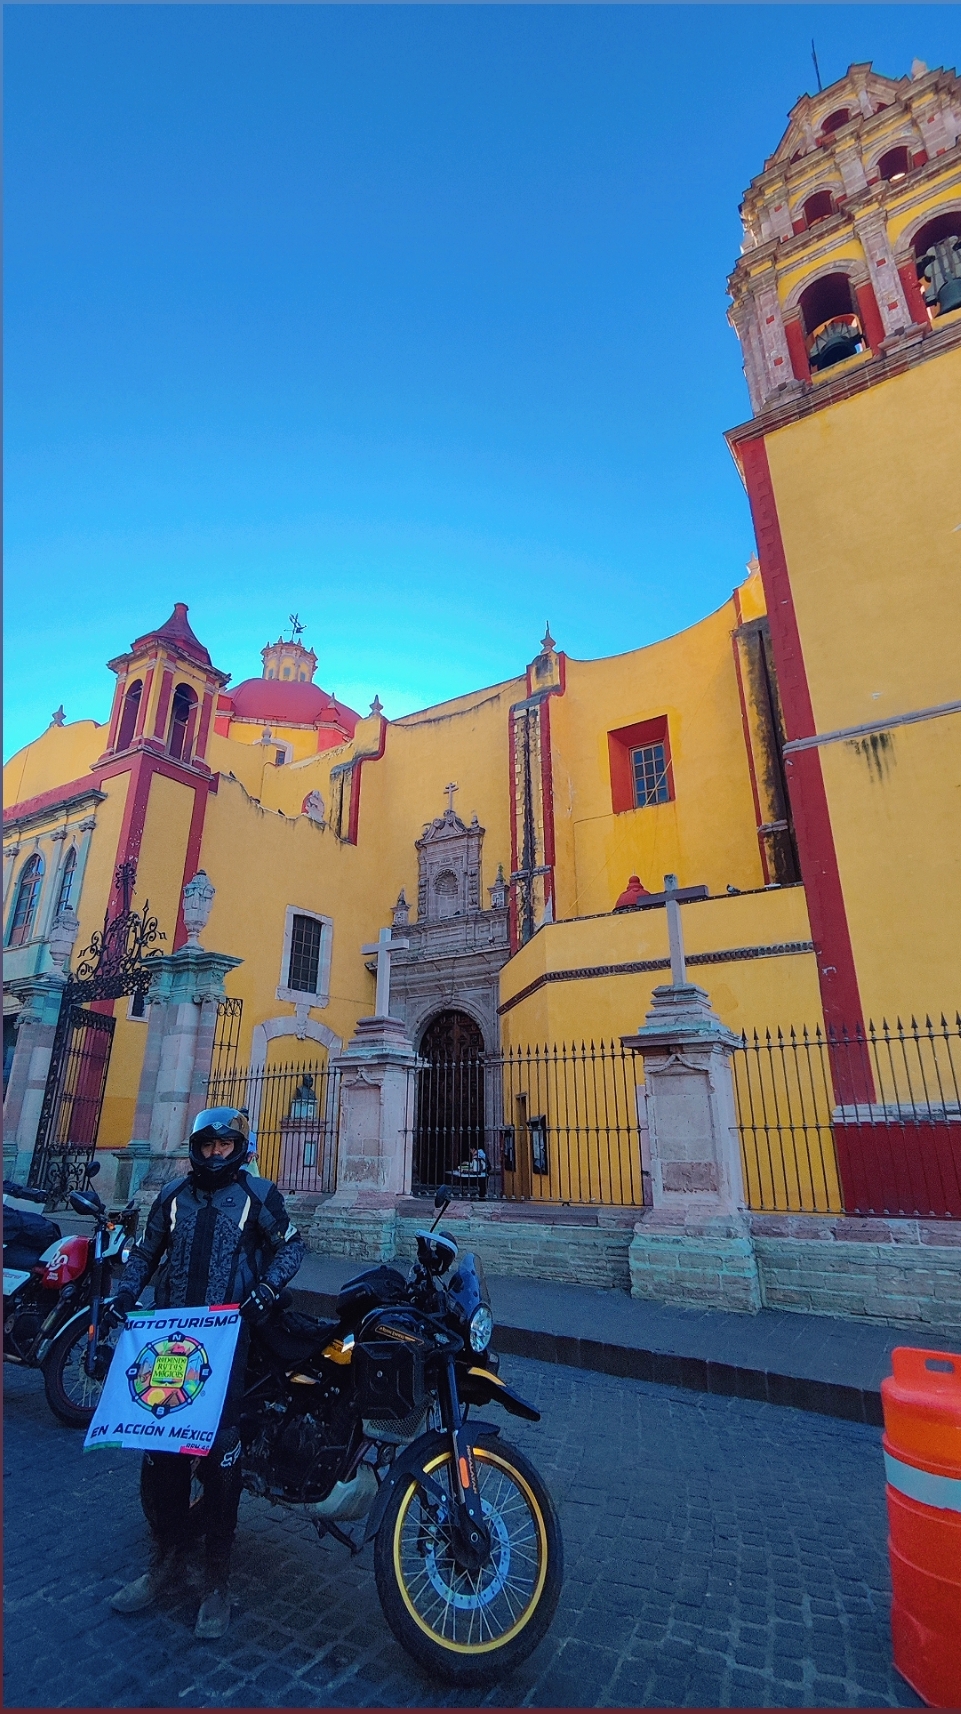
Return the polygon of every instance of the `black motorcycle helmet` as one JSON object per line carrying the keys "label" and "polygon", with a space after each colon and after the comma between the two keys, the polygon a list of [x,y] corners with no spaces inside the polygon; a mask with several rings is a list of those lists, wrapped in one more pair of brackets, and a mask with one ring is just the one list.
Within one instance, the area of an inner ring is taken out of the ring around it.
{"label": "black motorcycle helmet", "polygon": [[[250,1150],[250,1131],[248,1117],[244,1111],[230,1107],[216,1107],[199,1112],[193,1124],[188,1150],[193,1179],[204,1190],[214,1190],[232,1180],[248,1157]],[[230,1140],[233,1145],[230,1155],[204,1157],[201,1146],[215,1140]]]}

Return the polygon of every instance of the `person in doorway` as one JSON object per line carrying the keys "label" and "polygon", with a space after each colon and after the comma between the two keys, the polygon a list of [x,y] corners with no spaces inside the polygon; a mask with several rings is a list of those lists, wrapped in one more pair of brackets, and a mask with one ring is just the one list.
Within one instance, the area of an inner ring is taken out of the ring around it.
{"label": "person in doorway", "polygon": [[[205,1110],[195,1120],[189,1142],[190,1174],[163,1187],[151,1208],[143,1235],[124,1270],[110,1310],[116,1320],[125,1317],[155,1274],[155,1306],[177,1308],[239,1303],[244,1317],[218,1432],[208,1455],[201,1461],[206,1532],[204,1589],[195,1634],[208,1640],[222,1636],[229,1625],[228,1572],[242,1486],[242,1450],[239,1425],[250,1326],[265,1321],[306,1255],[306,1245],[289,1219],[281,1194],[272,1182],[249,1171],[250,1140],[247,1116],[240,1110],[224,1107]],[[112,1596],[112,1608],[127,1615],[150,1606],[162,1589],[182,1578],[182,1554],[187,1542],[192,1460],[176,1453],[147,1453],[143,1465],[144,1507],[157,1524],[148,1570]]]}

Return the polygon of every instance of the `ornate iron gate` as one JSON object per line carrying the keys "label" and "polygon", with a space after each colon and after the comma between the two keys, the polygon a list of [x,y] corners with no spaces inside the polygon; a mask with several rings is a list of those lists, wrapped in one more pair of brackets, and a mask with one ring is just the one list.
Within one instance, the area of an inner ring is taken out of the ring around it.
{"label": "ornate iron gate", "polygon": [[146,996],[152,977],[151,961],[161,952],[156,942],[165,938],[146,900],[140,913],[130,908],[136,873],[136,863],[124,862],[116,870],[115,885],[123,900],[123,910],[113,917],[105,917],[103,929],[95,933],[64,987],[28,1182],[49,1191],[48,1206],[64,1205],[71,1190],[86,1185],[97,1139],[115,1025],[112,1015],[87,1009],[92,1003],[137,994]]}

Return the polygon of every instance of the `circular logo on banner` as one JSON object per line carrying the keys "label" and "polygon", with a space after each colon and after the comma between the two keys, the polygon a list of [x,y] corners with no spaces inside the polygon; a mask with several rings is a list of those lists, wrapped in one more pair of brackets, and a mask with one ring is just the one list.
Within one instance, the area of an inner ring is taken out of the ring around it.
{"label": "circular logo on banner", "polygon": [[144,1347],[133,1364],[126,1371],[133,1401],[155,1416],[162,1417],[190,1404],[198,1397],[212,1372],[205,1348],[189,1335],[160,1338]]}

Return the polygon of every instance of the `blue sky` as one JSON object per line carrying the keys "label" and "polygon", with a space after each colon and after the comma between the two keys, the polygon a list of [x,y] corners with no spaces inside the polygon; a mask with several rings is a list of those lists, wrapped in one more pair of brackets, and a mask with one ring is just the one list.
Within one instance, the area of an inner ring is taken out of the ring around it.
{"label": "blue sky", "polygon": [[725,600],[754,548],[748,508],[721,434],[749,414],[736,339],[727,325],[725,281],[739,249],[739,195],[779,140],[790,105],[813,83],[809,38],[815,36],[825,85],[859,59],[897,77],[914,59],[957,64],[957,7],[865,6],[8,6],[5,10],[6,755],[42,729],[61,700],[70,719],[107,716],[112,680],[103,663],[182,601],[217,664],[239,681],[260,672],[259,651],[298,610],[319,658],[317,681],[364,712],[376,692],[393,716],[513,675],[534,655],[547,619],[559,646],[580,659],[628,650],[690,624]]}

